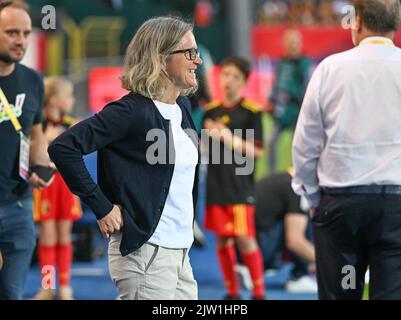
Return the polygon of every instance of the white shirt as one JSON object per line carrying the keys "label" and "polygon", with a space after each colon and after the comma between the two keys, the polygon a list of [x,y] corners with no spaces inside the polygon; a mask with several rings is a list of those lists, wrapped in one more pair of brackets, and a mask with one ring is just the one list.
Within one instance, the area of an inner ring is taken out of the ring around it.
{"label": "white shirt", "polygon": [[395,47],[390,39],[381,37],[370,37],[363,40],[358,47],[326,58],[316,69],[308,86],[298,120],[293,141],[293,162],[296,172],[291,186],[298,195],[306,195],[312,207],[317,207],[320,201],[319,186],[334,187],[341,187],[376,184],[386,184],[401,185],[401,49]]}
{"label": "white shirt", "polygon": [[164,118],[170,121],[173,137],[175,153],[175,163],[173,175],[165,205],[159,222],[153,235],[149,240],[149,242],[166,248],[177,249],[189,248],[192,244],[193,240],[193,223],[194,213],[192,192],[193,188],[196,165],[198,161],[198,152],[193,142],[181,127],[182,117],[182,113],[180,107],[176,104],[172,105],[157,101],[153,101],[161,114]]}

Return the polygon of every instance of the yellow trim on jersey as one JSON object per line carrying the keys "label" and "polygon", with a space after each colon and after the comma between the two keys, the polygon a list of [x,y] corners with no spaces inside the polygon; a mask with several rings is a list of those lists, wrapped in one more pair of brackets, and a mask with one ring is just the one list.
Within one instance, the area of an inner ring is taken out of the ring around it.
{"label": "yellow trim on jersey", "polygon": [[72,117],[69,115],[64,115],[62,120],[64,125],[71,126],[72,126],[78,122],[76,118]]}
{"label": "yellow trim on jersey", "polygon": [[242,103],[242,107],[243,107],[248,110],[252,111],[253,113],[257,113],[261,111],[261,107],[258,103],[251,101],[247,99],[244,99]]}
{"label": "yellow trim on jersey", "polygon": [[241,205],[240,209],[242,217],[243,230],[243,234],[246,235],[248,234],[248,229],[247,218],[247,214],[246,209],[247,209],[246,205]]}
{"label": "yellow trim on jersey", "polygon": [[238,235],[247,235],[248,231],[247,225],[246,206],[244,205],[233,205],[232,209],[233,209],[234,218],[235,234]]}
{"label": "yellow trim on jersey", "polygon": [[206,103],[205,110],[208,111],[214,109],[221,106],[222,102],[217,100],[211,102],[207,104]]}
{"label": "yellow trim on jersey", "polygon": [[41,202],[41,193],[40,189],[34,188],[33,189],[33,218],[35,223],[39,222],[40,220]]}
{"label": "yellow trim on jersey", "polygon": [[74,199],[73,204],[71,210],[71,214],[76,217],[78,217],[82,216],[82,210],[79,199],[75,196],[74,195]]}
{"label": "yellow trim on jersey", "polygon": [[227,126],[230,122],[231,119],[230,118],[227,114],[225,114],[220,118],[220,122],[225,125]]}
{"label": "yellow trim on jersey", "polygon": [[247,210],[248,206],[246,205],[241,206],[243,207],[243,211],[244,225],[244,230],[246,235],[248,235],[249,232],[248,227]]}
{"label": "yellow trim on jersey", "polygon": [[239,235],[240,233],[239,218],[237,208],[237,206],[233,205],[232,207],[233,213],[234,227],[234,231],[235,235]]}

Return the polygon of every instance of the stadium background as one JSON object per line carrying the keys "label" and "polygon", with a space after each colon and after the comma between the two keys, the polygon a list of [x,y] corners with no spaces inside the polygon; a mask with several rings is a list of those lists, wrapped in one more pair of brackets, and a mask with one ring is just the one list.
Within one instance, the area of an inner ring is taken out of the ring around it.
{"label": "stadium background", "polygon": [[[218,85],[219,62],[227,55],[236,54],[248,56],[253,61],[253,71],[244,95],[257,102],[264,108],[274,80],[275,65],[282,52],[282,35],[288,27],[299,29],[303,35],[304,53],[313,59],[314,65],[330,54],[352,48],[350,30],[342,29],[341,20],[345,15],[342,11],[349,1],[338,0],[328,1],[308,0],[300,1],[258,0],[70,0],[28,0],[33,18],[34,30],[29,49],[23,62],[46,75],[64,75],[74,82],[76,97],[75,116],[83,118],[97,111],[108,102],[121,96],[125,92],[120,87],[118,79],[125,49],[138,26],[149,17],[169,14],[182,16],[187,19],[194,19],[196,40],[212,58],[205,73],[211,85],[212,99],[220,98],[221,94]],[[117,295],[108,275],[105,253],[105,243],[100,239],[93,215],[86,210],[83,219],[74,226],[75,246],[75,261],[72,274],[72,282],[76,299],[114,299]],[[202,248],[192,248],[191,257],[195,276],[198,280],[200,299],[219,299],[224,295],[223,281],[214,254],[214,237],[206,231],[206,245]],[[316,295],[289,295],[281,288],[288,275],[288,268],[284,268],[275,274],[266,277],[268,299],[315,299]],[[278,145],[278,162],[280,170],[286,170],[290,164],[292,131],[287,129],[281,135]],[[41,23],[46,14],[41,11],[47,4],[56,7],[56,30],[42,30]],[[25,297],[32,297],[40,284],[39,272],[34,260],[28,279]],[[266,153],[258,162],[256,171],[257,179],[269,173]],[[264,118],[264,136],[267,140],[272,130],[272,120],[266,112]],[[96,155],[92,154],[85,159],[92,174],[96,177]],[[401,32],[396,35],[396,44],[401,46]],[[246,38],[238,39],[245,32]]]}

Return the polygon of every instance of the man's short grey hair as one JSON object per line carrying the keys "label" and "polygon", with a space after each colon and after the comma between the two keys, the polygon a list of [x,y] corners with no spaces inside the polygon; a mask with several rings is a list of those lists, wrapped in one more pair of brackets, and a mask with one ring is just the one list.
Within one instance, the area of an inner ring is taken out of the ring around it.
{"label": "man's short grey hair", "polygon": [[373,32],[381,33],[385,33],[397,31],[400,26],[401,20],[401,9],[400,0],[354,0],[353,2],[357,16],[359,16],[366,28]]}

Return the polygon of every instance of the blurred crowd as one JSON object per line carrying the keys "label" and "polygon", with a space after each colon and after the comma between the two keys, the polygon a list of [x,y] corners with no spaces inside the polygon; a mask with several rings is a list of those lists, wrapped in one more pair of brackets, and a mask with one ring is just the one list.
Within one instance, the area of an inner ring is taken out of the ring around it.
{"label": "blurred crowd", "polygon": [[346,0],[290,0],[266,0],[261,3],[258,11],[257,22],[263,25],[288,24],[297,25],[313,25],[317,24],[322,25],[334,25],[339,23],[345,14],[344,10],[345,6],[350,5],[350,1]]}

